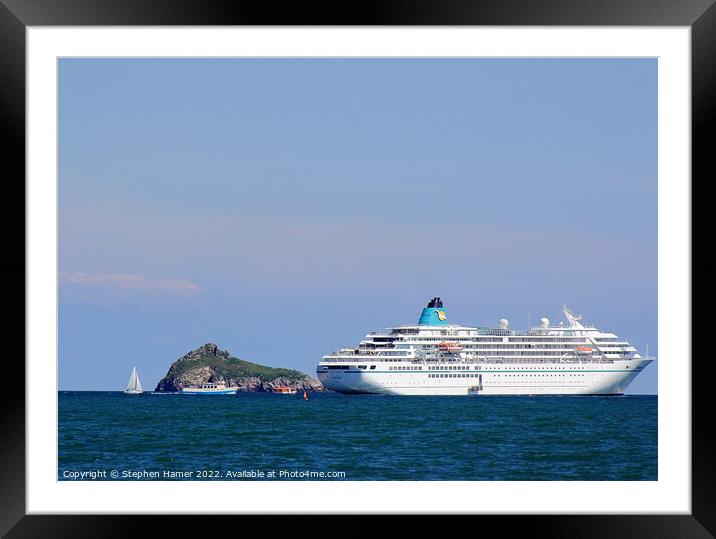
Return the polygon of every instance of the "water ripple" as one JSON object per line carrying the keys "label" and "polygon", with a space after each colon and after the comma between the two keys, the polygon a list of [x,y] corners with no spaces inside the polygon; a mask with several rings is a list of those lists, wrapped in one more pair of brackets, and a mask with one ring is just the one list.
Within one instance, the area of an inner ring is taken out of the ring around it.
{"label": "water ripple", "polygon": [[300,395],[240,394],[235,397],[160,396],[149,394],[134,396],[104,392],[59,392],[59,480],[65,471],[118,470],[188,471],[219,470],[223,476],[204,479],[224,479],[226,470],[286,470],[343,471],[347,480],[657,480],[657,398],[645,396],[618,398],[542,397],[447,398],[443,397],[381,397],[314,394],[305,402]]}

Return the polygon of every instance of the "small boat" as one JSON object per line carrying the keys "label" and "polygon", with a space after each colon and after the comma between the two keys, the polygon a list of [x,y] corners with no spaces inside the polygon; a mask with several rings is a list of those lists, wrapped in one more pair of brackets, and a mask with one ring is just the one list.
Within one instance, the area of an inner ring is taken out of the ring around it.
{"label": "small boat", "polygon": [[593,349],[591,347],[585,346],[577,346],[576,349],[577,353],[584,354],[592,353]]}
{"label": "small boat", "polygon": [[438,349],[451,352],[456,351],[460,351],[464,348],[460,344],[456,342],[445,341],[438,343]]}
{"label": "small boat", "polygon": [[297,390],[293,388],[286,386],[280,386],[272,390],[276,393],[282,394],[293,395],[297,393]]}
{"label": "small boat", "polygon": [[133,367],[129,380],[128,384],[124,392],[126,394],[143,394],[143,389],[140,382],[136,367]]}
{"label": "small boat", "polygon": [[181,393],[191,395],[235,395],[239,388],[234,386],[230,387],[227,387],[224,382],[213,383],[209,382],[198,386],[193,386],[182,388]]}

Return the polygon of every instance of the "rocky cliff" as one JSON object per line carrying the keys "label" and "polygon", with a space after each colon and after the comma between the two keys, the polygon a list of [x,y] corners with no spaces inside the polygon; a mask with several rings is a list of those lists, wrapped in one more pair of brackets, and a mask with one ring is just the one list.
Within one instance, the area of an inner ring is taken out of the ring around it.
{"label": "rocky cliff", "polygon": [[269,367],[246,361],[232,356],[228,351],[220,350],[216,344],[208,343],[183,356],[173,363],[166,375],[157,385],[155,391],[175,392],[185,387],[194,386],[209,382],[224,382],[228,386],[238,386],[240,391],[271,391],[280,386],[292,387],[298,390],[317,391],[324,389],[318,380],[296,370]]}

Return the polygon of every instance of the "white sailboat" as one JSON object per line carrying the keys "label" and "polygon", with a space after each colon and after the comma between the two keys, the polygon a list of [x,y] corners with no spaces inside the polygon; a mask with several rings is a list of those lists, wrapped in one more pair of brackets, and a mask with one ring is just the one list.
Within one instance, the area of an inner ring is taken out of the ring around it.
{"label": "white sailboat", "polygon": [[136,368],[137,367],[133,367],[129,380],[127,387],[124,391],[125,394],[139,394],[143,393],[143,391]]}

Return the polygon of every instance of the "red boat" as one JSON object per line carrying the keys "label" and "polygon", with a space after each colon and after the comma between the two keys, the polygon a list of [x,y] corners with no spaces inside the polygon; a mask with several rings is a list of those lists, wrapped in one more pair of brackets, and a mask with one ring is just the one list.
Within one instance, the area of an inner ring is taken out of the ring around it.
{"label": "red boat", "polygon": [[438,343],[438,347],[440,350],[452,352],[461,351],[463,348],[459,343],[446,341]]}

